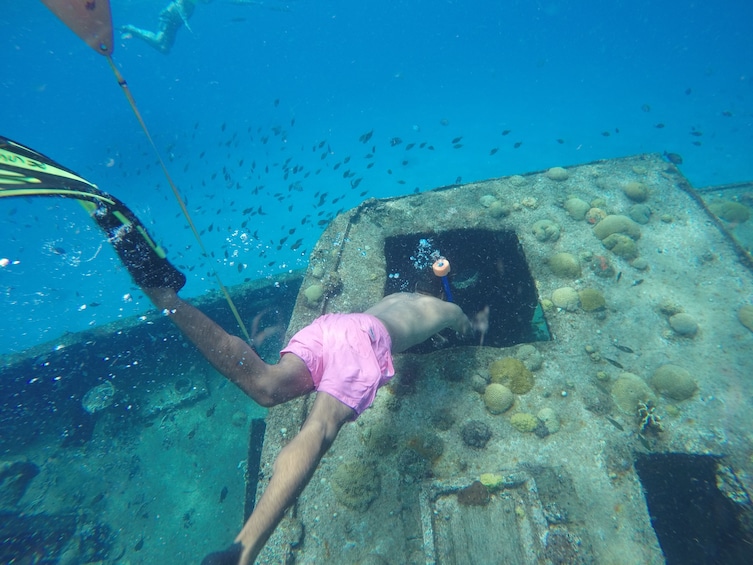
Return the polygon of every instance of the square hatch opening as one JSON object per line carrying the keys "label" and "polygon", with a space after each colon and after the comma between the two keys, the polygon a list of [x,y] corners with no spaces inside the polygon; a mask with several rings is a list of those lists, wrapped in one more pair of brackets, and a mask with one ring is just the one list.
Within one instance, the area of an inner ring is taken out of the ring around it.
{"label": "square hatch opening", "polygon": [[[384,290],[385,295],[397,292],[422,292],[454,301],[471,318],[487,306],[490,310],[488,331],[485,335],[483,345],[494,347],[507,347],[522,343],[551,340],[542,308],[538,302],[537,290],[516,232],[475,229],[457,229],[439,233],[417,233],[388,237],[385,241],[385,256],[388,274]],[[412,353],[426,353],[442,347],[470,344],[451,332],[445,332],[443,340],[429,340],[410,349]],[[432,266],[440,257],[449,262],[451,268],[444,281],[433,273]]]}
{"label": "square hatch opening", "polygon": [[737,564],[749,563],[753,544],[753,505],[746,490],[731,468],[718,457],[711,455],[676,453],[651,453],[639,455],[635,462],[635,468],[642,484],[653,527],[665,556],[667,565],[680,565]]}

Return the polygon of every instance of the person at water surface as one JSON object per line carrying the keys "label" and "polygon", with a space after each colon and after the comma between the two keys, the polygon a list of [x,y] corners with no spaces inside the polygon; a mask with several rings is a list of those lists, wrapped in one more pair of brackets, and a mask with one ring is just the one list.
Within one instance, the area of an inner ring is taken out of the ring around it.
{"label": "person at water surface", "polygon": [[141,39],[157,50],[164,54],[168,54],[174,45],[178,31],[184,26],[190,31],[189,21],[195,10],[197,2],[208,3],[213,0],[173,0],[160,12],[158,30],[153,32],[128,24],[122,26],[120,30],[124,39],[134,37]]}

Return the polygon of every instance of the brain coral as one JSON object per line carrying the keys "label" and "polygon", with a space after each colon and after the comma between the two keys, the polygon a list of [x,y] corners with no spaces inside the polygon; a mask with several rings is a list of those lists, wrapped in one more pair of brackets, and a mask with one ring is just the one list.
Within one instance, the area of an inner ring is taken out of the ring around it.
{"label": "brain coral", "polygon": [[571,287],[562,287],[553,291],[551,298],[553,305],[564,310],[572,312],[578,309],[579,303],[579,296],[577,291]]}
{"label": "brain coral", "polygon": [[516,413],[511,418],[511,423],[517,430],[525,433],[534,431],[538,424],[538,419],[533,414],[527,413]]}
{"label": "brain coral", "polygon": [[374,465],[359,461],[342,463],[333,473],[331,485],[338,502],[354,510],[363,512],[367,510],[372,501],[379,496],[381,489],[380,477],[376,470]]}
{"label": "brain coral", "polygon": [[579,278],[581,274],[581,268],[578,259],[570,253],[560,252],[551,256],[548,261],[550,270],[557,276],[565,278]]}
{"label": "brain coral", "polygon": [[639,225],[630,218],[623,215],[609,215],[593,227],[593,233],[602,241],[611,234],[620,233],[628,236],[633,239],[639,239],[641,234]]}
{"label": "brain coral", "polygon": [[626,235],[618,233],[614,233],[609,235],[603,239],[602,244],[616,255],[625,259],[629,260],[637,257],[639,253],[637,245],[633,239]]}
{"label": "brain coral", "polygon": [[491,363],[489,367],[490,379],[492,383],[505,384],[514,394],[525,394],[533,388],[534,384],[534,378],[532,373],[525,365],[522,361],[513,357],[505,357]]}
{"label": "brain coral", "polygon": [[751,331],[753,331],[753,305],[743,305],[738,311],[738,319],[742,325]]}
{"label": "brain coral", "polygon": [[645,201],[648,197],[648,191],[647,187],[643,184],[639,182],[631,181],[622,186],[622,189],[625,195],[631,200],[637,202],[641,202]]}
{"label": "brain coral", "polygon": [[697,389],[697,384],[686,369],[672,364],[666,364],[659,367],[652,376],[651,383],[654,388],[662,395],[675,400],[685,400],[691,398]]}
{"label": "brain coral", "polygon": [[591,288],[587,288],[580,291],[578,294],[581,306],[584,311],[588,312],[605,309],[606,303],[603,295],[599,290]]}
{"label": "brain coral", "polygon": [[514,401],[513,393],[504,385],[496,383],[488,385],[483,396],[484,402],[488,411],[493,414],[501,414],[510,408]]}
{"label": "brain coral", "polygon": [[637,414],[638,402],[645,402],[652,399],[653,395],[649,387],[643,379],[633,373],[623,372],[618,378],[613,385],[611,393],[615,403],[625,414]]}

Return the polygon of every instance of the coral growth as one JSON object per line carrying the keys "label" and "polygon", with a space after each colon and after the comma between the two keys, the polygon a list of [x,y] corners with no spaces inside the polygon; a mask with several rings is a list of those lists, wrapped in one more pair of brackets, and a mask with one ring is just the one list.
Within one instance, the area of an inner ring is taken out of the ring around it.
{"label": "coral growth", "polygon": [[660,417],[655,414],[655,406],[651,400],[646,400],[648,401],[638,403],[637,412],[637,416],[639,423],[640,431],[643,433],[651,432],[652,433],[659,433],[663,431]]}
{"label": "coral growth", "polygon": [[487,505],[490,501],[490,495],[488,490],[480,481],[475,481],[470,485],[462,489],[457,492],[457,499],[460,504],[468,506],[482,506]]}
{"label": "coral growth", "polygon": [[534,378],[532,373],[525,365],[522,361],[513,357],[505,357],[491,363],[489,367],[490,378],[492,383],[504,384],[515,394],[524,395],[534,387]]}

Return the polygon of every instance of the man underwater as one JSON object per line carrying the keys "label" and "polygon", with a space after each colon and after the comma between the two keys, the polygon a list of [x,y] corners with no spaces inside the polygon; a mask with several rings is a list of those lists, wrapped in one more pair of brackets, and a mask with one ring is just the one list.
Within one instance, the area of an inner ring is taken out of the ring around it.
{"label": "man underwater", "polygon": [[300,431],[279,453],[273,467],[273,474],[265,491],[230,548],[207,556],[202,563],[208,565],[253,563],[284,515],[308,483],[322,458],[345,423],[354,420],[372,404],[378,389],[394,375],[392,354],[404,351],[446,328],[452,329],[464,336],[472,336],[475,327],[482,329],[483,323],[473,324],[458,305],[431,296],[412,293],[397,293],[386,296],[363,313],[325,314],[294,335],[281,353],[278,364],[267,364],[256,353],[251,345],[227,332],[199,310],[178,297],[177,293],[185,283],[185,276],[156,251],[145,230],[131,213],[132,222],[124,224],[120,215],[113,214],[107,204],[100,204],[91,215],[105,231],[132,277],[157,307],[165,312],[216,369],[260,405],[271,407],[315,391],[315,401]]}
{"label": "man underwater", "polygon": [[179,298],[177,293],[185,286],[186,277],[170,263],[133,212],[119,200],[76,174],[33,150],[0,136],[0,189],[4,196],[58,196],[78,200],[104,232],[134,281],[160,310],[165,312],[216,369],[260,405],[270,407],[316,391],[315,401],[300,431],[280,452],[273,466],[273,473],[267,488],[230,548],[207,556],[204,565],[247,564],[254,561],[288,509],[308,483],[320,461],[345,423],[354,420],[372,404],[378,389],[394,376],[392,354],[404,351],[448,327],[466,337],[477,330],[483,333],[488,319],[488,308],[481,312],[472,323],[458,305],[431,296],[411,293],[397,293],[386,296],[363,313],[325,314],[294,335],[281,353],[279,363],[269,365],[258,356],[251,345],[228,333],[198,309]]}

